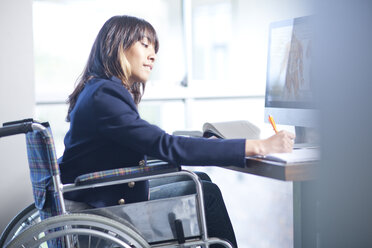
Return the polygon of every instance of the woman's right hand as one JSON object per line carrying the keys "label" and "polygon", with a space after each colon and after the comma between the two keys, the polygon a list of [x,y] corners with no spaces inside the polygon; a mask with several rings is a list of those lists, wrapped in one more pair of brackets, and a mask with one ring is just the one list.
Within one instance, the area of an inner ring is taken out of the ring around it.
{"label": "woman's right hand", "polygon": [[264,140],[262,140],[264,148],[264,155],[271,153],[285,153],[292,152],[294,143],[295,135],[292,133],[285,131],[279,131],[278,133]]}
{"label": "woman's right hand", "polygon": [[278,133],[266,139],[260,140],[246,140],[246,156],[259,155],[266,155],[270,153],[283,153],[292,152],[294,141],[295,135],[292,133],[285,131],[279,131]]}

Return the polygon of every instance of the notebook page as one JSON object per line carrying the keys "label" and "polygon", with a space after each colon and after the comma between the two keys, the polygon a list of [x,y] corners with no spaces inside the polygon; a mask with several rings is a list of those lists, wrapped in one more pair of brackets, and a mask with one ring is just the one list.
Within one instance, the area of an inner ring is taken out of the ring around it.
{"label": "notebook page", "polygon": [[300,149],[295,149],[290,153],[277,153],[269,154],[265,156],[253,156],[253,158],[259,158],[261,159],[285,163],[298,163],[305,162],[318,161],[320,158],[320,154],[319,149],[315,148],[304,148]]}

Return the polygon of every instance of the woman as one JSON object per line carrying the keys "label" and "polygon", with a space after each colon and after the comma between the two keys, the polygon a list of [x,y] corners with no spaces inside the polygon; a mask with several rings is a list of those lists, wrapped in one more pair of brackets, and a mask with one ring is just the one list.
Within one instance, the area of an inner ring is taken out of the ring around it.
{"label": "woman", "polygon": [[[143,164],[147,155],[178,165],[229,165],[244,166],[244,157],[252,155],[291,151],[293,143],[293,135],[286,132],[281,132],[265,140],[246,140],[242,139],[228,140],[180,137],[169,135],[159,128],[141,119],[137,109],[147,80],[154,65],[159,44],[155,30],[149,23],[144,20],[128,16],[114,16],[105,23],[99,33],[93,45],[87,64],[75,89],[69,97],[69,107],[67,119],[70,123],[70,128],[65,138],[65,150],[60,164],[62,183],[71,183],[79,175],[91,172]],[[148,200],[149,196],[149,189],[148,182],[140,182],[133,185],[119,185],[64,194],[66,199],[93,207],[101,207]],[[205,175],[201,175],[205,196],[206,214],[209,236],[228,240],[237,248],[233,230],[218,187]],[[188,193],[189,189],[187,181],[176,182],[170,191],[169,186],[155,185],[150,195],[151,199]]]}

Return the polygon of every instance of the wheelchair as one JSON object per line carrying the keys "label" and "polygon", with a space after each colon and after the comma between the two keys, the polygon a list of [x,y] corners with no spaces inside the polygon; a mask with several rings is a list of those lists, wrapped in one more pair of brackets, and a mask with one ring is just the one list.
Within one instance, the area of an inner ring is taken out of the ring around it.
{"label": "wheelchair", "polygon": [[[77,177],[73,184],[62,184],[60,178],[60,171],[57,161],[51,129],[48,122],[41,123],[28,118],[27,119],[5,123],[0,129],[0,137],[22,134],[26,135],[27,152],[30,171],[30,175],[35,202],[23,210],[11,221],[3,232],[0,241],[0,246],[9,248],[22,247],[55,247],[60,248],[101,247],[124,247],[128,248],[141,247],[165,248],[176,247],[208,247],[213,244],[218,244],[224,247],[233,248],[229,242],[216,238],[208,237],[204,207],[202,186],[199,177],[194,173],[160,160],[153,160],[142,166],[136,166],[90,173]],[[195,183],[196,193],[188,195],[100,208],[87,209],[76,212],[67,211],[63,194],[72,191],[128,183],[174,176],[187,176]]]}

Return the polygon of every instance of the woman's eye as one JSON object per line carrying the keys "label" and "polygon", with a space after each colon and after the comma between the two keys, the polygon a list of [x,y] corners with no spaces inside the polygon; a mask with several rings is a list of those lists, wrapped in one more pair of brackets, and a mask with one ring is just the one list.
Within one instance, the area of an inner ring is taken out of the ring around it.
{"label": "woman's eye", "polygon": [[142,42],[142,45],[146,48],[148,48],[149,45],[145,43]]}

